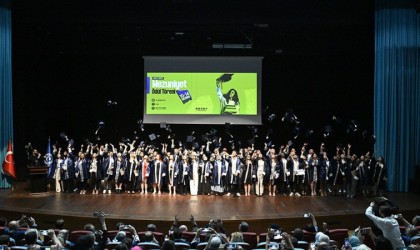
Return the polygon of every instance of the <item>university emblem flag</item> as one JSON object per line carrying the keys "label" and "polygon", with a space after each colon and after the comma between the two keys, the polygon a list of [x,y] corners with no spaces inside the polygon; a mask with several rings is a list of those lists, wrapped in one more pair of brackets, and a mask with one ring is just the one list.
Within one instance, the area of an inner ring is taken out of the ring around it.
{"label": "university emblem flag", "polygon": [[48,143],[46,151],[45,158],[44,162],[47,167],[49,167],[48,174],[50,175],[51,168],[53,161],[52,151],[51,148],[50,139],[48,139]]}
{"label": "university emblem flag", "polygon": [[16,178],[16,173],[14,163],[13,153],[12,148],[12,144],[11,140],[9,140],[6,155],[4,161],[2,165],[2,172],[5,176],[6,175],[13,177],[15,180]]}

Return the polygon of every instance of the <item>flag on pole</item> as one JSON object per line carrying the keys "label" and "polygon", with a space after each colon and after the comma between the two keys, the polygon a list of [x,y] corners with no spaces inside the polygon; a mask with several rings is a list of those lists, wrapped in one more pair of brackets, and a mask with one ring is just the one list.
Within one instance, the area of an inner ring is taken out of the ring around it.
{"label": "flag on pole", "polygon": [[44,162],[47,167],[49,168],[48,172],[48,176],[50,176],[51,167],[53,162],[53,159],[51,147],[50,138],[48,139],[48,143],[46,151],[45,158]]}
{"label": "flag on pole", "polygon": [[12,142],[13,141],[9,140],[6,155],[4,161],[2,165],[2,172],[5,176],[6,175],[13,177],[15,180],[16,178],[16,172],[14,162],[12,147]]}

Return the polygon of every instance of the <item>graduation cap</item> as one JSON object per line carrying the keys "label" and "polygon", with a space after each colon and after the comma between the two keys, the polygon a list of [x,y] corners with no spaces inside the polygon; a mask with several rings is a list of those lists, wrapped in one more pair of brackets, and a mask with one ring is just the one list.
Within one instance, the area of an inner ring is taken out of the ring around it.
{"label": "graduation cap", "polygon": [[199,149],[200,147],[199,143],[195,142],[194,142],[192,146],[194,149]]}
{"label": "graduation cap", "polygon": [[269,106],[266,106],[266,107],[263,112],[263,114],[267,113],[268,109],[269,111]]}
{"label": "graduation cap", "polygon": [[374,135],[373,134],[370,138],[370,143],[375,144],[376,142],[376,136]]}
{"label": "graduation cap", "polygon": [[352,122],[351,120],[347,128],[347,132],[348,134],[353,133],[357,131],[357,127],[358,127],[355,122],[353,119]]}
{"label": "graduation cap", "polygon": [[137,120],[137,124],[139,124],[139,127],[141,131],[144,131],[144,126],[143,121],[144,120],[141,119]]}
{"label": "graduation cap", "polygon": [[254,126],[248,126],[248,127],[250,130],[252,134],[257,134],[258,132],[258,128]]}
{"label": "graduation cap", "polygon": [[332,126],[330,125],[326,125],[324,128],[324,133],[330,135],[328,134],[332,132]]}
{"label": "graduation cap", "polygon": [[84,141],[86,145],[93,145],[92,141],[91,143],[90,140],[87,138],[86,137]]}
{"label": "graduation cap", "polygon": [[307,137],[311,136],[314,132],[312,129],[307,129],[305,133],[306,138]]}
{"label": "graduation cap", "polygon": [[273,113],[274,114],[270,114],[267,119],[268,122],[272,122],[276,117],[277,116]]}
{"label": "graduation cap", "polygon": [[231,127],[231,123],[227,122],[225,124],[225,131],[232,139],[233,137],[231,133],[230,134]]}
{"label": "graduation cap", "polygon": [[341,123],[341,118],[334,115],[332,116],[332,120],[338,123]]}
{"label": "graduation cap", "polygon": [[72,139],[71,138],[68,142],[69,145],[73,146],[74,144],[74,140]]}
{"label": "graduation cap", "polygon": [[168,123],[165,128],[167,132],[171,133],[172,131],[171,127]]}
{"label": "graduation cap", "polygon": [[186,142],[188,142],[190,143],[194,141],[195,137],[191,135],[189,135],[188,137],[187,135]]}
{"label": "graduation cap", "polygon": [[132,141],[128,138],[123,137],[122,136],[121,141],[125,143],[129,143]]}
{"label": "graduation cap", "polygon": [[153,132],[152,134],[149,134],[149,139],[152,141],[158,138],[156,136]]}
{"label": "graduation cap", "polygon": [[294,139],[297,139],[298,135],[299,136],[301,128],[300,130],[300,127],[296,126],[293,128]]}
{"label": "graduation cap", "polygon": [[270,136],[273,131],[273,129],[272,128],[268,128],[267,130],[266,139],[269,139]]}
{"label": "graduation cap", "polygon": [[292,109],[288,109],[285,114],[282,118],[281,120],[283,121],[287,121],[291,123],[299,124],[300,122],[296,115],[294,113]]}
{"label": "graduation cap", "polygon": [[102,121],[99,121],[98,123],[98,127],[96,131],[95,130],[95,135],[97,135],[100,129],[101,128],[106,124]]}
{"label": "graduation cap", "polygon": [[176,137],[174,136],[177,134],[171,133],[167,136],[168,139],[172,139]]}
{"label": "graduation cap", "polygon": [[117,104],[117,102],[110,100],[107,101],[107,106],[116,106]]}
{"label": "graduation cap", "polygon": [[363,138],[366,139],[368,135],[368,131],[366,130],[365,129],[362,133]]}
{"label": "graduation cap", "polygon": [[212,143],[212,144],[216,146],[216,147],[220,146],[219,143],[219,137],[215,136],[214,138],[213,136]]}
{"label": "graduation cap", "polygon": [[234,74],[228,73],[222,75],[217,79],[216,80],[217,82],[221,82],[222,83],[230,81],[232,79],[232,75]]}
{"label": "graduation cap", "polygon": [[166,129],[166,123],[164,122],[160,122],[160,128],[162,128]]}
{"label": "graduation cap", "polygon": [[289,140],[287,144],[289,147],[293,145],[293,141],[291,140]]}
{"label": "graduation cap", "polygon": [[215,135],[217,132],[217,130],[213,128],[213,129],[210,130],[210,135]]}
{"label": "graduation cap", "polygon": [[231,137],[229,138],[234,138],[234,136],[228,131],[226,131],[226,135],[227,134]]}
{"label": "graduation cap", "polygon": [[211,140],[208,134],[203,134],[201,137],[202,140],[205,141],[211,141]]}
{"label": "graduation cap", "polygon": [[60,135],[61,138],[66,140],[67,142],[69,140],[67,134],[65,132],[61,132]]}

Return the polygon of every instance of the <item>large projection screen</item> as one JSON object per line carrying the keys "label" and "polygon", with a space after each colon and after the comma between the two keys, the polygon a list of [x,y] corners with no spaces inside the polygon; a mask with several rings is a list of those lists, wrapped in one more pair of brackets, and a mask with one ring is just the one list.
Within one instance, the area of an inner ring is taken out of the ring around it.
{"label": "large projection screen", "polygon": [[143,123],[193,124],[222,124],[226,123],[248,125],[261,125],[261,76],[262,57],[184,57],[144,56],[144,108]]}

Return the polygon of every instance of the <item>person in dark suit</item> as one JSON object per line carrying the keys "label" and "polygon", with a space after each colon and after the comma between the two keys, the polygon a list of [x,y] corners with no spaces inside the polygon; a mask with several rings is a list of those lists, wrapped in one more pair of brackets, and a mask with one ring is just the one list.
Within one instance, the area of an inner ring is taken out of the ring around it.
{"label": "person in dark suit", "polygon": [[228,196],[232,193],[237,196],[238,196],[239,198],[240,194],[238,190],[238,186],[240,182],[240,177],[239,179],[242,164],[237,154],[236,150],[233,150],[230,157],[228,158],[227,162],[228,164],[227,169],[226,184],[229,186],[227,196]]}
{"label": "person in dark suit", "polygon": [[[75,171],[74,164],[73,160],[72,159],[69,155],[67,151],[63,151],[63,163],[61,167],[62,171],[62,175],[61,178],[64,192],[73,192],[74,188]],[[68,149],[71,150],[71,148]]]}
{"label": "person in dark suit", "polygon": [[299,170],[301,170],[303,165],[302,164],[299,160],[298,155],[294,152],[289,159],[287,163],[288,169],[290,173],[289,179],[291,192],[290,192],[289,196],[294,196],[292,195],[300,196],[302,195],[298,192],[302,191],[300,189],[302,181],[302,175],[299,175]]}
{"label": "person in dark suit", "polygon": [[330,178],[332,175],[331,169],[332,170],[331,164],[332,164],[328,157],[327,153],[325,152],[323,153],[323,157],[320,161],[320,162],[318,170],[318,179],[320,188],[320,192],[321,196],[327,196],[328,194],[327,187],[327,183],[331,182],[330,181]]}
{"label": "person in dark suit", "polygon": [[139,163],[137,159],[136,154],[134,151],[129,152],[130,157],[126,162],[127,165],[125,169],[124,180],[126,184],[126,189],[127,193],[135,193],[136,183],[136,181],[138,177],[138,171]]}
{"label": "person in dark suit", "polygon": [[115,156],[113,151],[108,151],[110,152],[105,152],[105,156],[102,162],[102,171],[104,179],[104,186],[103,193],[107,193],[111,194],[112,186],[115,173],[116,163],[117,160]]}
{"label": "person in dark suit", "polygon": [[153,186],[153,194],[161,194],[161,187],[165,185],[166,173],[166,166],[162,159],[160,154],[156,154],[155,158],[156,157],[151,165],[150,172],[149,180],[150,182]]}
{"label": "person in dark suit", "polygon": [[178,189],[181,195],[186,195],[187,191],[187,184],[189,180],[188,172],[189,170],[189,164],[187,155],[184,154],[178,165],[178,173],[177,177]]}
{"label": "person in dark suit", "polygon": [[167,163],[168,169],[167,167],[168,172],[167,181],[168,185],[169,195],[176,195],[176,191],[177,177],[179,173],[178,164],[179,163],[175,161],[174,156],[175,155],[170,154],[169,156],[169,160]]}
{"label": "person in dark suit", "polygon": [[374,170],[373,177],[373,186],[374,196],[383,196],[384,191],[386,190],[387,174],[387,168],[384,161],[383,157],[378,157]]}
{"label": "person in dark suit", "polygon": [[218,195],[222,195],[224,192],[225,181],[226,175],[226,167],[221,155],[217,153],[212,174],[211,189],[213,194]]}
{"label": "person in dark suit", "polygon": [[102,175],[100,158],[98,158],[98,153],[93,151],[93,147],[90,154],[88,155],[90,163],[89,173],[90,175],[90,185],[92,189],[92,194],[98,194],[101,186]]}
{"label": "person in dark suit", "polygon": [[268,184],[269,190],[268,188],[269,194],[269,196],[276,196],[276,190],[278,185],[279,187],[280,177],[282,172],[280,166],[280,165],[277,159],[277,155],[276,155],[273,153],[271,153],[270,156],[269,170],[270,170],[268,174],[269,178],[269,182]]}
{"label": "person in dark suit", "polygon": [[90,163],[88,159],[85,158],[85,153],[81,152],[79,152],[79,156],[75,163],[75,173],[78,184],[76,191],[75,189],[76,192],[80,190],[80,194],[85,194],[87,190],[88,186],[87,180],[90,178],[89,171],[90,167]]}

